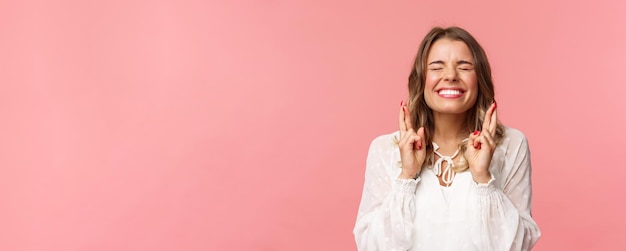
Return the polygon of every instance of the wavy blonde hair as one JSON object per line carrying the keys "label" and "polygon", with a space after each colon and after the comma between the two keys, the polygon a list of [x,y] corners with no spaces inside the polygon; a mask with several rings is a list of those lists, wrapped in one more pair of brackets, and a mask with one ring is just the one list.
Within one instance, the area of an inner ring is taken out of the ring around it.
{"label": "wavy blonde hair", "polygon": [[[434,156],[434,150],[432,144],[432,138],[434,133],[435,123],[432,110],[426,103],[424,96],[427,57],[431,47],[435,41],[444,38],[456,41],[462,41],[467,45],[473,56],[474,64],[474,68],[477,76],[478,88],[478,94],[476,102],[467,112],[467,119],[466,123],[468,135],[475,130],[481,131],[485,113],[495,100],[494,89],[490,66],[486,55],[483,49],[470,33],[463,29],[458,27],[449,27],[447,28],[435,27],[427,34],[421,43],[408,79],[409,99],[408,105],[412,118],[412,124],[414,128],[424,127],[424,141],[426,144],[426,153],[425,164],[432,167]],[[461,172],[468,170],[469,167],[464,157],[465,147],[465,143],[460,143],[460,160],[454,166],[454,171]],[[498,121],[494,139],[498,144],[504,135],[504,126]]]}

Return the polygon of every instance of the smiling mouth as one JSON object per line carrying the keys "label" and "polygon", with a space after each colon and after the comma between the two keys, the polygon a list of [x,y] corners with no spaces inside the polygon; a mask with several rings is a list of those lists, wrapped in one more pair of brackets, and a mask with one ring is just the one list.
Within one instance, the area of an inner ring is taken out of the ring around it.
{"label": "smiling mouth", "polygon": [[465,91],[458,89],[444,89],[437,91],[438,95],[443,97],[446,98],[455,98],[459,97],[463,95]]}

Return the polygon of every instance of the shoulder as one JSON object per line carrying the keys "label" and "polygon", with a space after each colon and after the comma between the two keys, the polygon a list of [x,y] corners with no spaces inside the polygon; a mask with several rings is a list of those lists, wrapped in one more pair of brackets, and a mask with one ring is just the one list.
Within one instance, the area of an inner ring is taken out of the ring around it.
{"label": "shoulder", "polygon": [[397,130],[396,132],[380,135],[374,138],[371,142],[368,153],[367,158],[367,170],[378,170],[375,172],[386,170],[385,172],[390,172],[389,175],[398,175],[399,173],[395,174],[392,172],[393,168],[393,163],[399,162],[399,152],[397,144],[399,137],[399,133]]}
{"label": "shoulder", "polygon": [[515,128],[504,126],[504,136],[501,142],[501,146],[505,151],[506,153],[511,154],[524,154],[530,152],[528,141],[526,135],[520,130]]}
{"label": "shoulder", "polygon": [[525,134],[520,130],[515,128],[504,126],[504,140],[510,143],[517,144],[527,144],[527,138]]}
{"label": "shoulder", "polygon": [[380,135],[374,138],[371,142],[370,147],[370,151],[375,150],[381,150],[386,149],[384,150],[392,149],[397,146],[397,142],[399,139],[399,131],[396,131],[391,133]]}
{"label": "shoulder", "polygon": [[510,139],[525,140],[526,140],[526,137],[524,133],[520,130],[512,127],[504,126],[504,138]]}
{"label": "shoulder", "polygon": [[393,157],[395,152],[398,151],[397,143],[399,139],[399,132],[397,131],[395,132],[381,135],[374,138],[371,142],[368,152],[368,159],[377,159],[386,161],[390,161]]}

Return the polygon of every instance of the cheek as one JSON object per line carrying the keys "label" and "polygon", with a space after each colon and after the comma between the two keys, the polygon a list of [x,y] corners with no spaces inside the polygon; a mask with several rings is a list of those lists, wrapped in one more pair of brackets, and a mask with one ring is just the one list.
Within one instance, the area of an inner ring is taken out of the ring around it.
{"label": "cheek", "polygon": [[479,90],[477,81],[475,77],[474,78],[470,78],[466,83],[467,88],[470,90],[471,95],[469,98],[472,102],[473,104],[476,100],[478,95]]}
{"label": "cheek", "polygon": [[477,78],[474,73],[470,75],[466,76],[465,75],[464,80],[463,80],[467,88],[473,92],[477,92],[478,91],[478,87]]}
{"label": "cheek", "polygon": [[437,83],[438,82],[438,78],[432,74],[427,74],[425,77],[425,86],[424,93],[425,97],[428,97],[432,95],[432,91]]}
{"label": "cheek", "polygon": [[425,84],[426,90],[432,90],[433,88],[439,80],[440,78],[437,74],[429,73],[427,73],[425,77]]}

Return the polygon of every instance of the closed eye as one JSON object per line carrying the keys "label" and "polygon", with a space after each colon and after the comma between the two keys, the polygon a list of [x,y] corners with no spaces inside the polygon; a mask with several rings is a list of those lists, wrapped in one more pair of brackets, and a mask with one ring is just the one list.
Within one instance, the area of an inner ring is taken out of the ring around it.
{"label": "closed eye", "polygon": [[473,63],[469,61],[463,60],[461,60],[457,62],[457,65],[461,67],[458,68],[461,70],[465,70],[465,71],[469,70],[473,70]]}
{"label": "closed eye", "polygon": [[440,60],[436,60],[429,63],[428,62],[429,70],[436,71],[443,70],[443,68],[444,62]]}

